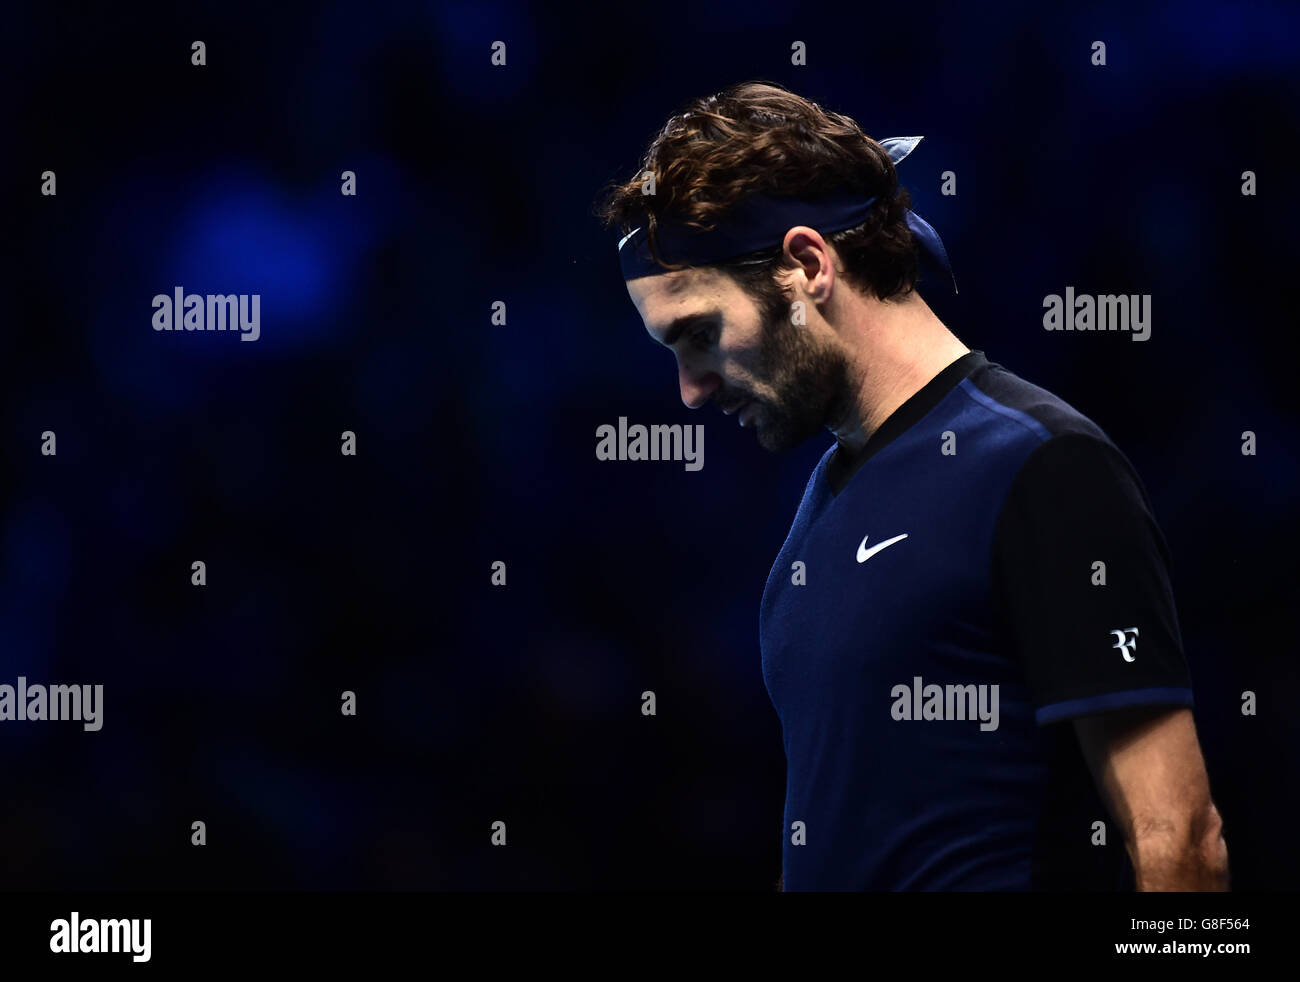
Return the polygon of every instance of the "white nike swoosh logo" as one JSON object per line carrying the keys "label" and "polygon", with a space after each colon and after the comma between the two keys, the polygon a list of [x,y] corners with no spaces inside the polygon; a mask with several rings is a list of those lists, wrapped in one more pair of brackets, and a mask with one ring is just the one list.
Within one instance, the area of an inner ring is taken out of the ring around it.
{"label": "white nike swoosh logo", "polygon": [[625,243],[634,235],[641,230],[639,227],[623,237],[618,244],[618,251],[620,251]]}
{"label": "white nike swoosh logo", "polygon": [[858,548],[857,553],[857,562],[862,563],[884,549],[908,537],[909,536],[905,533],[879,543],[869,549],[865,548],[869,536],[865,536]]}

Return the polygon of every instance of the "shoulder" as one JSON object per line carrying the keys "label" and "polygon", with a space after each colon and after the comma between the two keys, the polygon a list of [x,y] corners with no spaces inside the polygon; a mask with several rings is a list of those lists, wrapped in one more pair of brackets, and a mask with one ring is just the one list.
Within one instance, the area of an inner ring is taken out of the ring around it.
{"label": "shoulder", "polygon": [[989,410],[1018,423],[1034,434],[1040,443],[1061,436],[1073,435],[1090,437],[1105,444],[1112,442],[1100,426],[1072,405],[1054,393],[1024,379],[995,362],[989,362],[965,379],[964,386],[969,396]]}

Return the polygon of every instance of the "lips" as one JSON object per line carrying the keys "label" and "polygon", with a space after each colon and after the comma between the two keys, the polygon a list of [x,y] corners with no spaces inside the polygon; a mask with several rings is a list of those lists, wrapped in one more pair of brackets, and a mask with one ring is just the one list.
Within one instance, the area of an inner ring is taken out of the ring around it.
{"label": "lips", "polygon": [[738,421],[742,427],[751,422],[758,407],[758,400],[749,398],[728,406],[721,406],[722,412],[726,415],[738,414]]}

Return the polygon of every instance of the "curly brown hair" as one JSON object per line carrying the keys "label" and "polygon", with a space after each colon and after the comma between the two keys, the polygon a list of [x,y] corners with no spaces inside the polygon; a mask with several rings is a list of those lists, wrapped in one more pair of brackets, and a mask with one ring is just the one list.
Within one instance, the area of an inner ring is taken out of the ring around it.
{"label": "curly brown hair", "polygon": [[[769,82],[747,81],[693,102],[667,121],[645,152],[636,175],[611,187],[596,211],[604,226],[625,234],[637,226],[645,227],[653,259],[668,270],[684,268],[662,260],[655,237],[661,221],[704,230],[710,229],[744,197],[752,193],[811,198],[842,190],[878,197],[867,220],[855,227],[825,236],[844,262],[843,277],[852,285],[885,301],[905,297],[913,291],[919,275],[917,244],[905,220],[911,198],[898,185],[896,169],[886,150],[852,120]],[[788,301],[775,276],[783,264],[780,245],[762,252],[712,265],[732,275],[767,311],[776,310]],[[655,195],[642,194],[645,171],[655,174]]]}

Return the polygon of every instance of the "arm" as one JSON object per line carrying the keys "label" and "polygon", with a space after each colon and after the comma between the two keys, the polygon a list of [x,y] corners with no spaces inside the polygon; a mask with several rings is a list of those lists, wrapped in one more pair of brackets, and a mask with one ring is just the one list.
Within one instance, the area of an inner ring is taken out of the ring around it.
{"label": "arm", "polygon": [[1228,856],[1220,817],[1213,803],[1190,709],[1158,707],[1075,718],[1074,724],[1084,754],[1104,801],[1121,830],[1134,867],[1138,891],[1220,891],[1229,889]]}
{"label": "arm", "polygon": [[1029,455],[1007,496],[995,545],[995,586],[1015,648],[1024,664],[1040,726],[1072,720],[1087,766],[1132,859],[1138,890],[1203,890],[1227,888],[1227,856],[1192,718],[1193,692],[1178,625],[1172,588],[1170,552],[1136,472],[1114,445],[1095,435],[1072,433],[1049,439]]}

